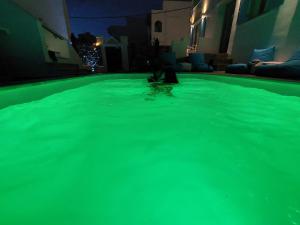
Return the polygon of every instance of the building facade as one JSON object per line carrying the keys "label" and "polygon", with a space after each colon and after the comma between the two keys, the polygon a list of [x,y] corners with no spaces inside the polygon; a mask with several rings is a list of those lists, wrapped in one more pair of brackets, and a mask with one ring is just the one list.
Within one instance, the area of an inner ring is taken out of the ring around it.
{"label": "building facade", "polygon": [[271,46],[275,46],[276,50],[275,61],[286,61],[296,50],[300,48],[300,0],[272,0],[264,1],[262,0],[256,3],[249,4],[249,1],[244,0],[241,4],[240,12],[232,53],[233,58],[237,61],[244,61],[248,60],[253,48],[263,48]]}
{"label": "building facade", "polygon": [[116,25],[108,27],[108,33],[117,40],[121,41],[121,37],[128,37],[128,44],[129,66],[130,71],[141,71],[146,70],[143,68],[147,68],[147,57],[149,54],[150,39],[149,22],[149,18],[148,14],[147,16],[132,16],[126,18],[126,25]]}
{"label": "building facade", "polygon": [[298,48],[300,48],[300,4],[298,0],[199,0],[194,2],[194,7],[192,11],[191,22],[191,26],[190,45],[187,51],[194,52],[200,52],[214,54],[224,53],[229,55],[233,58],[235,62],[246,62],[249,58],[254,48],[264,48],[272,46],[276,46],[276,60],[281,61],[286,60]]}
{"label": "building facade", "polygon": [[232,1],[224,0],[199,0],[194,2],[194,6],[190,20],[191,24],[190,45],[190,51],[193,52],[197,51],[207,53],[213,54],[222,53],[230,53],[232,46],[232,41],[234,38],[235,32],[235,28],[239,10],[237,5],[241,1],[231,0]]}
{"label": "building facade", "polygon": [[68,11],[67,6],[65,0],[45,0],[41,1],[33,0],[12,0],[17,4],[28,12],[33,16],[41,21],[43,25],[55,32],[55,33],[60,35],[66,39],[69,39],[71,33],[70,29],[70,25]]}
{"label": "building facade", "polygon": [[2,69],[1,79],[15,80],[22,79],[32,79],[55,75],[75,72],[81,66],[81,61],[78,55],[70,43],[70,29],[66,4],[64,0],[46,0],[42,1],[36,0],[4,0],[0,2],[0,51],[1,71]]}
{"label": "building facade", "polygon": [[190,21],[189,23],[191,8],[192,10],[192,1],[178,1],[172,0],[174,1],[163,1],[163,6],[161,10],[152,10],[151,15],[151,40],[153,41],[158,38],[161,46],[171,46],[173,41],[179,41],[189,36],[190,30]]}

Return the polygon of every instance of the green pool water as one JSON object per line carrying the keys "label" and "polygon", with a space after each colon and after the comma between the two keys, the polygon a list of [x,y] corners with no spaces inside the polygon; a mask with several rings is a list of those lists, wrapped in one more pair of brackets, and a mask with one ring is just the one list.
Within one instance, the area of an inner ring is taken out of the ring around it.
{"label": "green pool water", "polygon": [[300,225],[300,97],[284,95],[262,89],[204,79],[185,78],[181,80],[181,84],[176,86],[151,87],[144,79],[109,79],[56,93],[37,100],[11,105],[0,109],[0,225],[209,225]]}

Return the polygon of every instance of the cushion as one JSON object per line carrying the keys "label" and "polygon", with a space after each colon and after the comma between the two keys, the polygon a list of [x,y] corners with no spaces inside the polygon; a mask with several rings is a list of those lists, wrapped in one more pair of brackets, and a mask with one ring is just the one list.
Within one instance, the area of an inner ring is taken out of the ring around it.
{"label": "cushion", "polygon": [[254,74],[260,76],[275,77],[276,75],[276,68],[278,71],[278,65],[260,65],[255,68]]}
{"label": "cushion", "polygon": [[169,52],[167,53],[161,53],[160,56],[161,61],[162,59],[163,64],[170,65],[175,65],[176,63],[176,54],[173,52]]}
{"label": "cushion", "polygon": [[173,65],[167,65],[162,68],[165,70],[172,70],[178,72],[182,72],[182,66],[179,64],[175,64]]}
{"label": "cushion", "polygon": [[251,57],[251,61],[255,60],[266,61],[273,61],[274,59],[275,51],[275,47],[269,47],[271,48],[261,49],[254,49]]}
{"label": "cushion", "polygon": [[193,65],[200,64],[205,64],[205,61],[204,54],[200,53],[191,53],[189,56],[190,63]]}
{"label": "cushion", "polygon": [[190,63],[179,63],[178,66],[179,66],[179,70],[177,71],[182,72],[190,72],[192,69],[192,64]]}
{"label": "cushion", "polygon": [[300,60],[300,50],[299,50],[295,52],[291,58],[286,61],[299,60]]}
{"label": "cushion", "polygon": [[300,59],[298,60],[291,60],[281,64],[277,65],[278,67],[278,71],[276,71],[276,75],[282,75],[288,78],[293,79],[300,79]]}
{"label": "cushion", "polygon": [[193,71],[202,72],[213,72],[214,70],[215,69],[211,66],[207,64],[203,63],[204,64],[194,64],[192,65],[192,69]]}
{"label": "cushion", "polygon": [[211,66],[205,63],[205,58],[203,53],[191,53],[189,56],[189,60],[192,65],[192,69],[193,71],[202,72],[213,72],[214,68]]}
{"label": "cushion", "polygon": [[264,76],[281,78],[298,79],[300,79],[300,60],[290,60],[286,62],[281,64],[275,65],[266,65],[258,66],[255,71],[255,74],[259,76]]}
{"label": "cushion", "polygon": [[249,68],[247,64],[230,64],[232,65],[228,65],[226,68],[226,73],[239,74],[245,74],[250,73],[250,72]]}

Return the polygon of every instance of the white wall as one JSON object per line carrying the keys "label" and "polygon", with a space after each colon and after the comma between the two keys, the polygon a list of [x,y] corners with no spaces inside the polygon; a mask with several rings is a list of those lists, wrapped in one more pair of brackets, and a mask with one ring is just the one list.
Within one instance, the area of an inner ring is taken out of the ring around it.
{"label": "white wall", "polygon": [[68,45],[69,45],[66,41],[59,38],[49,31],[47,29],[43,28],[42,30],[43,30],[46,47],[48,51],[53,51],[59,53],[59,56],[62,58],[69,58],[70,56],[69,48]]}
{"label": "white wall", "polygon": [[46,61],[46,62],[51,63],[52,61],[49,56],[48,51],[52,51],[56,52],[57,59],[58,59],[57,63],[76,64],[82,67],[82,62],[79,56],[73,47],[69,44],[67,40],[59,38],[49,31],[43,27],[42,26],[41,31],[42,37],[44,41],[44,53]]}
{"label": "white wall", "polygon": [[[170,46],[172,43],[172,41],[178,41],[189,36],[190,30],[190,20],[191,8],[189,9],[164,13],[160,13],[165,11],[183,8],[192,7],[192,2],[182,1],[163,1],[163,10],[152,10],[151,32],[151,36],[152,40],[158,38],[161,45],[166,46]],[[158,20],[162,22],[162,32],[160,33],[155,32],[155,28],[154,24]]]}
{"label": "white wall", "polygon": [[[206,16],[207,20],[206,27],[205,37],[197,37],[197,43],[197,51],[203,53],[218,54],[219,52],[220,44],[221,40],[224,21],[225,12],[227,4],[231,2],[236,0],[204,0],[192,10],[192,15],[193,24],[196,28],[196,26],[201,20],[201,15]],[[194,45],[190,47],[195,47]]]}
{"label": "white wall", "polygon": [[[18,5],[33,16],[41,21],[43,25],[40,29],[40,34],[43,41],[43,49],[46,62],[51,63],[52,61],[48,55],[48,51],[53,51],[57,53],[58,63],[74,64],[83,65],[78,55],[73,48],[68,42],[69,38],[70,30],[68,14],[65,0],[12,0]],[[48,29],[44,28],[47,27]],[[55,35],[58,34],[59,36]]]}
{"label": "white wall", "polygon": [[205,53],[208,53],[215,54],[219,52],[220,42],[221,38],[224,19],[225,7],[225,5],[219,5],[221,6],[217,7],[209,13],[207,19],[207,23],[205,37],[199,39],[198,46],[198,51]]}
{"label": "white wall", "polygon": [[63,37],[68,39],[69,37],[70,32],[70,28],[66,4],[64,0],[12,0],[15,2],[20,6],[30,13],[35,17],[41,19],[42,23],[48,27],[52,30],[57,33]]}
{"label": "white wall", "polygon": [[45,71],[44,62],[43,41],[40,35],[40,22],[26,12],[11,1],[0,1],[0,28],[7,30],[7,33],[0,33],[0,54],[1,60],[4,60],[5,66],[9,67],[10,74],[4,74],[0,73],[0,80],[2,76],[13,78],[13,76],[24,76],[24,75],[32,77],[38,76]]}
{"label": "white wall", "polygon": [[270,46],[276,46],[276,53],[275,60],[279,61],[283,61],[287,59],[292,55],[294,51],[300,48],[300,2],[297,0],[285,0],[282,6],[263,15],[238,26],[233,48],[233,57],[235,62],[247,62],[254,48],[264,48]]}
{"label": "white wall", "polygon": [[185,38],[184,38],[179,41],[173,41],[171,45],[172,52],[174,52],[175,53],[177,58],[182,58],[186,57],[187,53],[187,48],[189,44],[189,40],[190,41],[188,37],[187,37]]}

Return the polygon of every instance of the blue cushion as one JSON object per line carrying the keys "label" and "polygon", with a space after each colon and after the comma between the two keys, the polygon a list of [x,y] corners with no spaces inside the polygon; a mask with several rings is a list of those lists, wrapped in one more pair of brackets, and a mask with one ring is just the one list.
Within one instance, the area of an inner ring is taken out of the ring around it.
{"label": "blue cushion", "polygon": [[178,66],[178,70],[176,71],[181,72],[190,72],[192,69],[192,65],[189,63],[179,63]]}
{"label": "blue cushion", "polygon": [[286,61],[299,60],[300,60],[300,50],[299,50],[295,52],[291,58]]}
{"label": "blue cushion", "polygon": [[281,78],[300,79],[300,60],[290,60],[286,62],[281,64],[273,65],[266,65],[258,66],[255,71],[255,74],[261,76],[265,76]]}
{"label": "blue cushion", "polygon": [[265,61],[263,62],[269,61],[273,61],[274,59],[275,51],[275,47],[269,47],[271,48],[261,49],[254,49],[252,54],[251,61],[256,60]]}
{"label": "blue cushion", "polygon": [[205,64],[205,61],[204,54],[200,53],[193,53],[189,55],[189,59],[191,64],[194,65],[199,64],[197,65],[201,64]]}
{"label": "blue cushion", "polygon": [[[278,75],[282,75],[288,78],[295,79],[300,79],[300,59],[298,60],[291,60],[284,63],[278,65]],[[277,70],[276,73],[277,75]]]}
{"label": "blue cushion", "polygon": [[215,69],[211,66],[207,64],[203,63],[204,64],[196,64],[192,65],[192,69],[193,71],[202,72],[213,72],[214,70]]}
{"label": "blue cushion", "polygon": [[272,65],[265,65],[257,66],[254,71],[255,75],[261,76],[265,76],[272,77],[276,75],[276,68],[278,71],[278,65],[274,65],[274,64]]}
{"label": "blue cushion", "polygon": [[160,54],[160,58],[164,64],[169,65],[176,65],[176,54],[173,52],[169,52],[167,53],[162,53]]}
{"label": "blue cushion", "polygon": [[173,65],[167,65],[163,67],[165,71],[166,70],[169,69],[170,71],[170,69],[177,72],[184,72],[182,70],[182,66],[179,64],[175,64]]}
{"label": "blue cushion", "polygon": [[192,69],[193,71],[202,72],[213,72],[214,68],[211,66],[205,63],[205,58],[203,53],[191,53],[189,56],[189,60],[192,65]]}
{"label": "blue cushion", "polygon": [[250,72],[249,68],[247,64],[230,64],[232,65],[228,65],[226,68],[226,73],[239,74],[245,74],[250,73]]}

